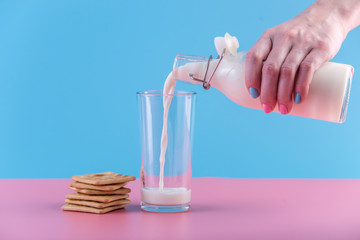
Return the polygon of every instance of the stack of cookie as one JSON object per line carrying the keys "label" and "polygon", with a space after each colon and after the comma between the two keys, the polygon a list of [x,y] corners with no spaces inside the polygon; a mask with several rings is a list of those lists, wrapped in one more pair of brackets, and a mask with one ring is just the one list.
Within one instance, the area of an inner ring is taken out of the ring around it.
{"label": "stack of cookie", "polygon": [[129,197],[128,193],[132,190],[124,186],[130,181],[134,181],[136,178],[132,176],[123,175],[111,172],[106,172],[104,173],[100,173],[80,175],[76,175],[71,178],[76,181],[70,184],[70,189],[75,190],[77,193],[68,194],[65,201],[67,204],[61,207],[64,211],[76,211],[102,214],[125,207],[131,201],[127,199]]}

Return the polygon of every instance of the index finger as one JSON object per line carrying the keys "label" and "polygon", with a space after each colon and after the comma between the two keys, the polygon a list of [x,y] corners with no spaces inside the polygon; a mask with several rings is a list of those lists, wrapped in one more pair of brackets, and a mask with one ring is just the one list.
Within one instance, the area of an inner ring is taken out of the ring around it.
{"label": "index finger", "polygon": [[263,35],[253,46],[246,54],[245,67],[245,82],[250,94],[253,98],[257,98],[260,94],[262,69],[263,62],[268,56],[271,50],[272,46],[272,42],[270,37]]}

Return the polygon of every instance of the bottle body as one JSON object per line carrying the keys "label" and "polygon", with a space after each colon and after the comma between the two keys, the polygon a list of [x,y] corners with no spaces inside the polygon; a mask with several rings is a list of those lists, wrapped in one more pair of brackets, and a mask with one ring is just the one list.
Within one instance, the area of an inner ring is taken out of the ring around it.
{"label": "bottle body", "polygon": [[[315,73],[309,88],[308,98],[299,104],[294,104],[292,110],[289,114],[299,116],[340,123],[345,121],[353,73],[353,66],[338,63],[328,62],[320,67]],[[246,52],[240,52],[235,56],[232,55],[224,57],[215,72],[211,81],[211,86],[217,89],[226,95],[229,99],[242,106],[255,109],[262,109],[260,98],[254,99],[251,97],[245,84],[245,58]],[[208,72],[206,75],[207,59],[198,58],[194,61],[182,61],[179,65],[179,60],[175,59],[173,74],[175,80],[191,83],[196,83],[188,74],[194,74],[200,78],[204,76],[207,80],[215,69],[218,59],[209,62]],[[277,105],[273,110],[279,113]],[[177,58],[181,58],[185,55],[178,55]]]}

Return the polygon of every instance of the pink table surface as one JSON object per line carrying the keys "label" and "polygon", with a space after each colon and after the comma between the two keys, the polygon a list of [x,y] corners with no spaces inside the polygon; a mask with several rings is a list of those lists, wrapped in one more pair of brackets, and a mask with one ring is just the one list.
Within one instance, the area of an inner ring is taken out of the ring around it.
{"label": "pink table surface", "polygon": [[68,179],[26,179],[0,180],[0,240],[11,240],[24,239],[29,240],[84,239],[88,240],[97,239],[105,240],[120,239],[236,239],[257,239],[261,240],[276,239],[323,239],[360,240],[360,180],[340,179],[235,179],[213,178],[194,178],[192,184],[192,204],[190,212],[180,213],[151,213],[141,211],[139,205],[140,197],[139,190],[140,184],[138,180],[127,185],[132,189],[130,196],[132,203],[124,209],[101,215],[94,214],[62,211],[61,207],[64,202],[65,195],[72,192],[67,186],[72,181]]}

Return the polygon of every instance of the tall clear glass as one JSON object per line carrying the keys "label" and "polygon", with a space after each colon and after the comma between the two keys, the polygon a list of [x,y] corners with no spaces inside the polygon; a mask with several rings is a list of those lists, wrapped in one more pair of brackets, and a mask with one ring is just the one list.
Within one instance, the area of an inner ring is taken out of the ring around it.
{"label": "tall clear glass", "polygon": [[[180,91],[176,91],[170,95],[164,95],[161,90],[152,90],[137,93],[140,122],[141,144],[142,159],[141,174],[142,187],[141,190],[141,206],[143,210],[155,212],[179,212],[188,210],[190,206],[191,192],[191,154],[196,95],[196,92]],[[160,161],[161,143],[161,139],[163,128],[163,115],[164,111],[163,104],[164,97],[171,98],[171,102],[168,114],[167,123],[167,146],[165,156],[165,162],[163,172],[163,187],[160,183],[160,170],[161,166]]]}

